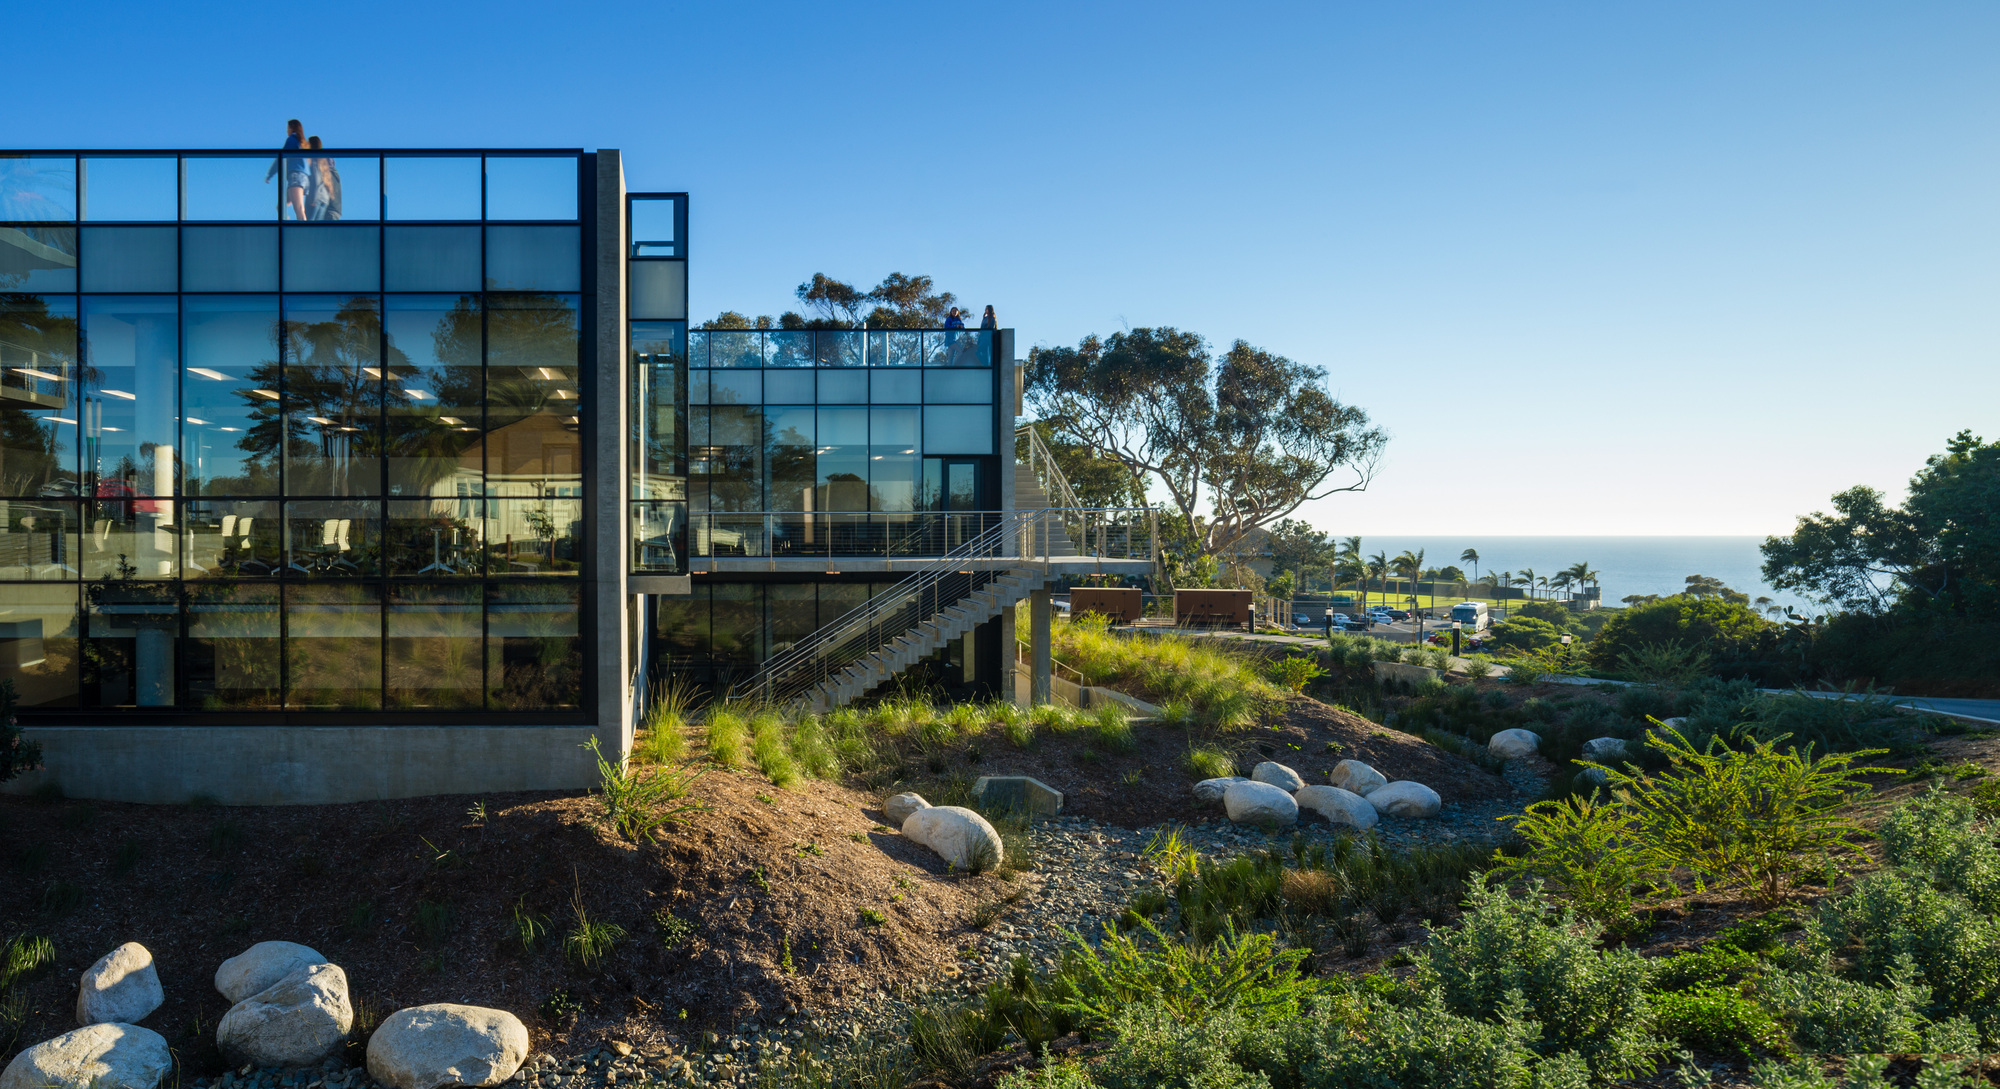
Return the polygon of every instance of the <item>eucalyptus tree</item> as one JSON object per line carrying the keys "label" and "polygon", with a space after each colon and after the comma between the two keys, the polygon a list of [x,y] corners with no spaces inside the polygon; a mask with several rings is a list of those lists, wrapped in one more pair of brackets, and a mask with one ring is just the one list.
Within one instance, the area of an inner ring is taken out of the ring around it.
{"label": "eucalyptus tree", "polygon": [[1039,418],[1047,420],[1065,437],[1159,485],[1168,507],[1198,528],[1199,548],[1212,555],[1229,550],[1251,532],[1289,517],[1303,505],[1338,493],[1366,490],[1388,438],[1360,408],[1340,402],[1328,392],[1326,371],[1237,341],[1216,359],[1201,335],[1161,326],[1084,339],[1076,346],[1032,350],[1026,372],[1026,400]]}

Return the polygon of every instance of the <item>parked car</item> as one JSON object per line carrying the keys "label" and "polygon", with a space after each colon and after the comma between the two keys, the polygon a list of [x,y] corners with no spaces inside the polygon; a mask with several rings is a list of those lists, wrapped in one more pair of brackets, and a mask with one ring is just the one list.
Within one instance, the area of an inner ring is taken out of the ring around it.
{"label": "parked car", "polygon": [[1390,608],[1382,611],[1393,620],[1399,622],[1409,619],[1411,614],[1406,610]]}
{"label": "parked car", "polygon": [[1301,612],[1295,612],[1292,616],[1292,622],[1295,627],[1312,627],[1321,625],[1322,621],[1317,621],[1309,614]]}

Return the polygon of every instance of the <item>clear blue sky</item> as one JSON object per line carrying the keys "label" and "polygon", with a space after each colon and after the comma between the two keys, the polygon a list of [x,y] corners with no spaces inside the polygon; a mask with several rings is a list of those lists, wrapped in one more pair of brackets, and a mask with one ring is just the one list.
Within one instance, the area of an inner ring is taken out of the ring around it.
{"label": "clear blue sky", "polygon": [[691,191],[694,308],[776,313],[814,270],[872,285],[887,271],[926,272],[973,304],[994,303],[1028,346],[1138,325],[1178,325],[1224,345],[1236,337],[1328,369],[1338,394],[1365,407],[1396,436],[1374,488],[1308,511],[1334,533],[1774,533],[1851,483],[1895,489],[1958,428],[2000,434],[2000,280],[1994,263],[2000,224],[2000,8],[1989,3],[1815,4],[838,5],[666,4],[12,5],[7,14],[10,107],[0,114],[0,146],[271,146],[293,114],[333,145],[620,147],[633,187]]}

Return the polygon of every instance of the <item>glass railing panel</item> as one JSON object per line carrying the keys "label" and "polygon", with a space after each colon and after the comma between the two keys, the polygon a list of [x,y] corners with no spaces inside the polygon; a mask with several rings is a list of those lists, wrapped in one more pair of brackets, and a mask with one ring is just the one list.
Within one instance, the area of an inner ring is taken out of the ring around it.
{"label": "glass railing panel", "polygon": [[[108,157],[82,160],[79,218],[96,221],[173,221],[179,216],[178,160],[170,157]],[[277,195],[273,190],[266,218],[275,214]]]}
{"label": "glass railing panel", "polygon": [[578,217],[579,169],[575,156],[488,156],[486,160],[486,217],[490,220],[573,220]]}
{"label": "glass railing panel", "polygon": [[185,220],[274,220],[282,211],[286,219],[310,219],[313,198],[322,191],[315,159],[302,150],[273,157],[188,157],[183,162],[185,185]]}
{"label": "glass railing panel", "polygon": [[710,331],[708,335],[709,351],[709,366],[716,369],[729,368],[757,368],[763,366],[761,334],[753,331]]}
{"label": "glass railing panel", "polygon": [[655,574],[679,574],[687,570],[683,559],[688,546],[686,502],[659,501],[655,502],[635,502],[631,504],[631,562],[633,571]]}
{"label": "glass railing panel", "polygon": [[481,216],[481,159],[477,157],[416,157],[389,157],[384,164],[384,193],[387,218],[395,220],[478,220]]}
{"label": "glass railing panel", "polygon": [[866,335],[859,331],[829,331],[818,331],[815,335],[815,362],[822,367],[857,367],[865,365],[864,344]]}
{"label": "glass railing panel", "polygon": [[990,331],[970,330],[944,330],[923,332],[922,354],[925,366],[944,367],[989,367],[992,356]]}
{"label": "glass railing panel", "polygon": [[682,229],[684,212],[681,199],[672,197],[635,197],[630,202],[630,244],[632,257],[684,257],[682,249]]}
{"label": "glass railing panel", "polygon": [[763,334],[764,346],[764,365],[768,367],[809,367],[814,364],[813,351],[813,333],[801,331],[775,331]]}
{"label": "glass railing panel", "polygon": [[73,157],[25,155],[0,156],[0,221],[27,222],[55,222],[74,221],[77,217],[77,163]]}
{"label": "glass railing panel", "polygon": [[688,334],[688,365],[690,369],[705,369],[709,367],[710,353],[709,349],[711,333],[704,330],[690,330]]}

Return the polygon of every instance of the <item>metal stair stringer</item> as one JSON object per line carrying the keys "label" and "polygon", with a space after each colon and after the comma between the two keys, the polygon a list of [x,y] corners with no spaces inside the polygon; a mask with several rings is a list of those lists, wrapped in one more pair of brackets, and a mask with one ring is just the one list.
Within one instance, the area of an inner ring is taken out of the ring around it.
{"label": "metal stair stringer", "polygon": [[824,712],[849,703],[904,671],[979,625],[995,618],[1053,580],[1053,576],[1033,567],[1011,567],[963,598],[942,609],[802,693],[803,702],[814,712]]}

